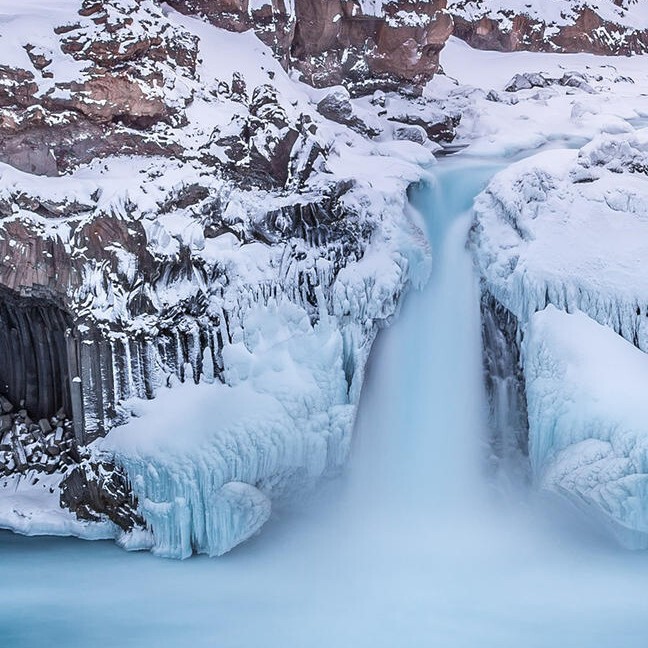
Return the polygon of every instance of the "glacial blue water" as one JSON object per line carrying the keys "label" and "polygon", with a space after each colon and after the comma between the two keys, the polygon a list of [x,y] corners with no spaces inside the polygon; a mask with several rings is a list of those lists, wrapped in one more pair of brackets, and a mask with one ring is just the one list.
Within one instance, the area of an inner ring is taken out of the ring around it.
{"label": "glacial blue water", "polygon": [[437,188],[416,198],[425,217],[435,257],[433,278],[425,290],[409,297],[398,320],[378,338],[363,394],[352,461],[347,476],[327,485],[313,498],[275,516],[260,535],[219,560],[199,557],[182,562],[159,559],[147,554],[127,553],[109,543],[59,538],[27,538],[0,531],[0,645],[4,648],[306,648],[644,648],[648,643],[648,555],[623,551],[570,510],[519,487],[506,491],[493,487],[483,459],[486,429],[481,373],[478,291],[465,242],[470,220],[467,209],[495,167],[457,159],[440,165]]}

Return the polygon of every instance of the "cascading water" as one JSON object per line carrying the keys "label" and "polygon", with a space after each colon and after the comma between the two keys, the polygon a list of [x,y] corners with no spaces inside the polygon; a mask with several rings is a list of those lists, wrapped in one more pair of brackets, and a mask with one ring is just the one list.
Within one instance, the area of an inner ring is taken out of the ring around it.
{"label": "cascading water", "polygon": [[380,493],[423,514],[449,506],[453,508],[474,501],[482,479],[484,446],[488,441],[485,397],[483,389],[479,292],[466,242],[471,220],[470,208],[473,196],[477,194],[493,171],[492,167],[478,164],[469,168],[447,164],[437,173],[435,183],[415,190],[412,200],[424,218],[433,254],[432,278],[424,291],[409,296],[396,326],[384,332],[370,369],[358,423],[356,454],[351,472],[354,492],[371,498]]}
{"label": "cascading water", "polygon": [[51,645],[139,648],[150,645],[159,648],[247,648],[251,647],[376,648],[557,648],[644,648],[648,631],[648,566],[642,554],[627,554],[552,504],[552,518],[537,497],[518,489],[515,501],[489,496],[491,480],[486,474],[488,412],[483,391],[478,289],[465,243],[470,222],[469,207],[494,167],[456,159],[439,165],[436,187],[421,190],[413,199],[426,219],[434,256],[433,279],[424,291],[407,299],[400,317],[378,340],[367,375],[349,478],[324,489],[317,502],[278,513],[259,536],[218,560],[195,558],[183,563],[126,553],[110,544],[51,538],[23,538],[0,532],[0,629],[3,647],[22,648]]}

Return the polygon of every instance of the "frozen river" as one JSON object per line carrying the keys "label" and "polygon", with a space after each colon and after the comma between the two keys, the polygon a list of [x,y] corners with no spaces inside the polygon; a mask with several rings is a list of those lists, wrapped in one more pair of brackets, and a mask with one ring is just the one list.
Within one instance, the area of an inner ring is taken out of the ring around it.
{"label": "frozen river", "polygon": [[398,321],[379,338],[372,358],[362,401],[350,474],[323,489],[315,500],[276,516],[259,536],[221,559],[193,558],[182,563],[124,551],[109,543],[57,538],[27,538],[0,531],[0,645],[4,648],[130,648],[365,648],[593,648],[645,648],[648,644],[648,555],[623,551],[572,512],[517,487],[508,492],[493,488],[485,470],[486,422],[482,390],[478,292],[465,242],[470,220],[467,209],[494,169],[480,163],[450,161],[440,166],[437,189],[419,197],[435,255],[433,279],[423,292],[410,296]]}

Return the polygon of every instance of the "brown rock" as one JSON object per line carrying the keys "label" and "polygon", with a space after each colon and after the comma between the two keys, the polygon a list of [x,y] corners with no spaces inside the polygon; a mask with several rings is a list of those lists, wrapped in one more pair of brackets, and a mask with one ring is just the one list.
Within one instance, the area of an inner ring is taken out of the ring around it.
{"label": "brown rock", "polygon": [[648,31],[634,31],[604,20],[589,7],[584,7],[572,24],[564,25],[548,32],[546,24],[523,14],[513,16],[511,29],[504,31],[496,20],[486,17],[473,21],[469,21],[458,15],[454,16],[455,27],[454,34],[476,48],[503,51],[514,51],[523,50],[574,53],[587,52],[604,55],[619,55],[648,52]]}

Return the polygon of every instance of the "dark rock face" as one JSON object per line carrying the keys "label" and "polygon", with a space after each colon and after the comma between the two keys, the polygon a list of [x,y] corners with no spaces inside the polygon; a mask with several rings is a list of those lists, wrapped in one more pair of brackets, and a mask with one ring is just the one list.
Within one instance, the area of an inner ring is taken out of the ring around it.
{"label": "dark rock face", "polygon": [[42,297],[23,298],[0,286],[0,390],[11,402],[24,407],[35,420],[45,417],[61,409],[66,412],[72,412],[70,385],[71,381],[68,366],[68,349],[70,337],[71,317],[51,301]]}
{"label": "dark rock face", "polygon": [[[453,15],[455,25],[454,34],[474,47],[480,49],[503,51],[517,51],[522,50],[571,53],[586,52],[604,55],[623,55],[648,52],[648,30],[634,30],[618,24],[604,20],[591,8],[583,7],[575,17],[573,22],[562,25],[553,25],[525,14],[516,14],[512,11],[507,12],[498,19],[492,17],[484,11],[480,18],[480,11],[484,3],[479,0],[450,2],[450,10]],[[474,19],[468,19],[462,11],[468,5],[475,9]],[[618,0],[615,4],[622,6],[623,0]]]}
{"label": "dark rock face", "polygon": [[517,319],[494,298],[487,292],[483,290],[481,305],[484,375],[489,405],[492,461],[496,470],[499,463],[509,462],[513,465],[525,465],[526,461],[519,462],[519,457],[528,457],[528,423],[525,382],[520,359],[520,333]]}
{"label": "dark rock face", "polygon": [[145,521],[137,512],[137,499],[132,495],[129,483],[122,470],[110,462],[84,461],[70,472],[61,484],[61,506],[70,510],[81,520],[98,521],[105,517],[109,519],[124,531],[130,531],[135,528],[145,528]]}
{"label": "dark rock face", "polygon": [[452,31],[452,19],[445,11],[445,0],[396,0],[386,3],[377,16],[364,14],[360,3],[355,0],[295,0],[294,15],[290,13],[284,0],[267,1],[260,9],[250,10],[248,0],[173,0],[169,3],[182,12],[201,15],[217,26],[236,31],[253,28],[261,40],[270,46],[286,68],[291,67],[301,71],[306,81],[317,87],[344,84],[355,94],[366,94],[380,87],[393,89],[406,84],[421,86],[439,70],[439,53]]}
{"label": "dark rock face", "polygon": [[386,3],[380,16],[363,15],[358,3],[335,0],[297,0],[295,37],[291,49],[295,67],[302,71],[307,81],[316,86],[346,84],[358,94],[381,87],[395,87],[403,84],[422,85],[439,70],[439,53],[452,31],[452,19],[443,11],[446,2],[419,2],[402,0]]}

